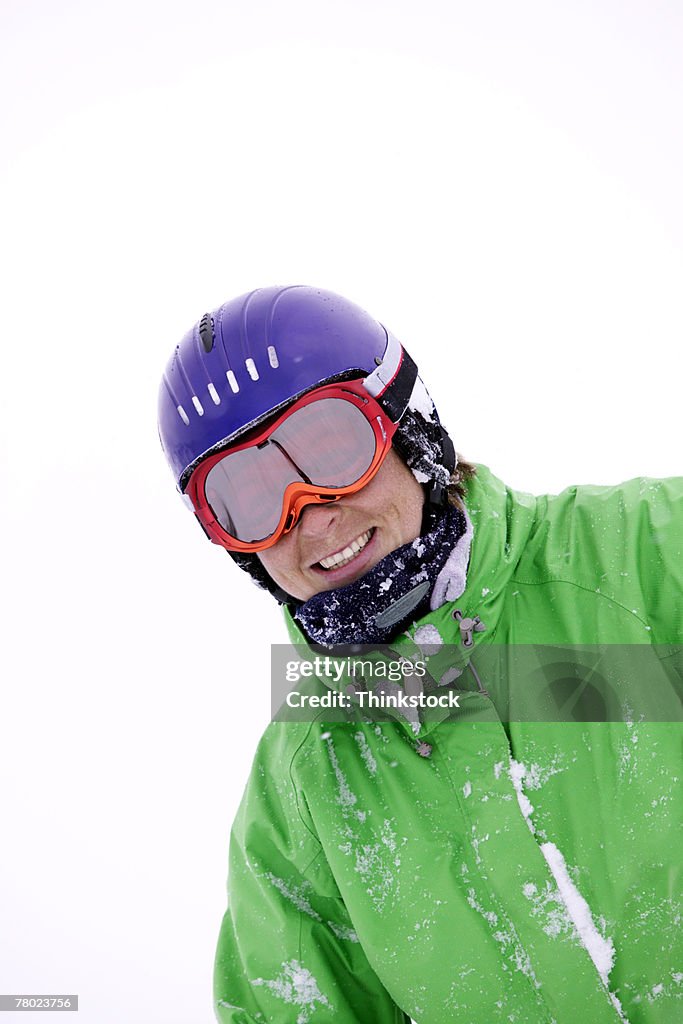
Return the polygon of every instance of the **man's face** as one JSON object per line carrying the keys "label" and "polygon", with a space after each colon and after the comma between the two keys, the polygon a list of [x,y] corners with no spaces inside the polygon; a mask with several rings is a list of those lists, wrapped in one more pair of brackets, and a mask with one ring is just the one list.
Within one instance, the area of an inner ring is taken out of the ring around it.
{"label": "man's face", "polygon": [[296,527],[284,536],[272,547],[257,555],[268,573],[283,590],[303,602],[318,593],[344,586],[364,575],[389,553],[420,536],[424,498],[423,490],[395,451],[390,449],[378,472],[364,488],[331,504],[314,504],[306,506]]}

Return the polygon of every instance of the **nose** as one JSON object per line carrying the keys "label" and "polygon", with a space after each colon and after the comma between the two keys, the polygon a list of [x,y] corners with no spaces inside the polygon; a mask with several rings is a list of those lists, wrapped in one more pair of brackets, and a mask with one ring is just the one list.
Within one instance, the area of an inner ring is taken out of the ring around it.
{"label": "nose", "polygon": [[327,533],[335,523],[339,514],[338,501],[326,503],[309,503],[305,505],[299,517],[297,528],[304,536],[319,537]]}

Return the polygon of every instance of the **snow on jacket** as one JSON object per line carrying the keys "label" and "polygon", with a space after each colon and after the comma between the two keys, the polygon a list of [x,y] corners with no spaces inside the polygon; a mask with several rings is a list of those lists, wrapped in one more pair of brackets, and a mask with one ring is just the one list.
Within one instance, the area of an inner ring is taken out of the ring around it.
{"label": "snow on jacket", "polygon": [[[620,1024],[666,1024],[683,1019],[683,959],[680,890],[681,753],[680,698],[683,675],[683,479],[637,479],[615,487],[575,486],[556,496],[535,497],[512,491],[481,465],[465,499],[474,530],[465,591],[430,614],[392,648],[414,651],[416,638],[427,637],[438,660],[439,643],[456,646],[465,669],[453,684],[468,712],[425,722],[418,733],[401,714],[385,722],[326,723],[324,710],[313,723],[271,723],[262,739],[231,836],[228,908],[220,934],[215,967],[215,1013],[222,1024],[393,1024],[413,1018],[419,1024],[511,1022],[515,1024]],[[529,721],[528,716],[499,715],[499,704],[525,695],[525,672],[486,672],[485,665],[511,665],[515,651],[544,651],[546,645],[606,645],[644,661],[629,699],[637,705],[626,721]],[[487,629],[463,634],[462,619],[478,616]],[[289,619],[293,640],[302,639]]]}

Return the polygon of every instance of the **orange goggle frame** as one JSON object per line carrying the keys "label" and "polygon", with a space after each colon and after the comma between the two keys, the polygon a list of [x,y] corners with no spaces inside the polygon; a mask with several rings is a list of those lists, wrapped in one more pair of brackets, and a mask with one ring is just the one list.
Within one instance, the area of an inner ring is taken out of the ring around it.
{"label": "orange goggle frame", "polygon": [[365,388],[363,378],[342,383],[326,385],[308,393],[290,406],[277,418],[239,444],[228,447],[203,459],[191,474],[185,492],[190,498],[195,514],[211,541],[231,551],[250,553],[268,549],[296,525],[306,505],[328,503],[357,492],[373,478],[388,452],[397,426]]}

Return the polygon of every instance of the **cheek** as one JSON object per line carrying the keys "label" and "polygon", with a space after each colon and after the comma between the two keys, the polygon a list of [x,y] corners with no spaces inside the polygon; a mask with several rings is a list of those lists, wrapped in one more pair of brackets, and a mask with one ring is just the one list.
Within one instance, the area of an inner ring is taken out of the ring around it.
{"label": "cheek", "polygon": [[288,561],[286,557],[283,557],[281,552],[277,551],[273,548],[261,553],[257,556],[267,572],[274,577],[286,573]]}
{"label": "cheek", "polygon": [[418,492],[413,491],[410,496],[403,506],[403,528],[404,544],[420,536],[422,525],[424,502],[423,494],[419,484],[415,481]]}
{"label": "cheek", "polygon": [[306,599],[309,595],[303,592],[307,589],[307,584],[301,575],[293,548],[286,536],[271,548],[256,555],[264,568],[276,583],[294,597],[300,599]]}
{"label": "cheek", "polygon": [[394,480],[394,500],[393,504],[398,521],[398,531],[404,544],[411,541],[421,534],[425,497],[423,489],[408,469],[401,464]]}

